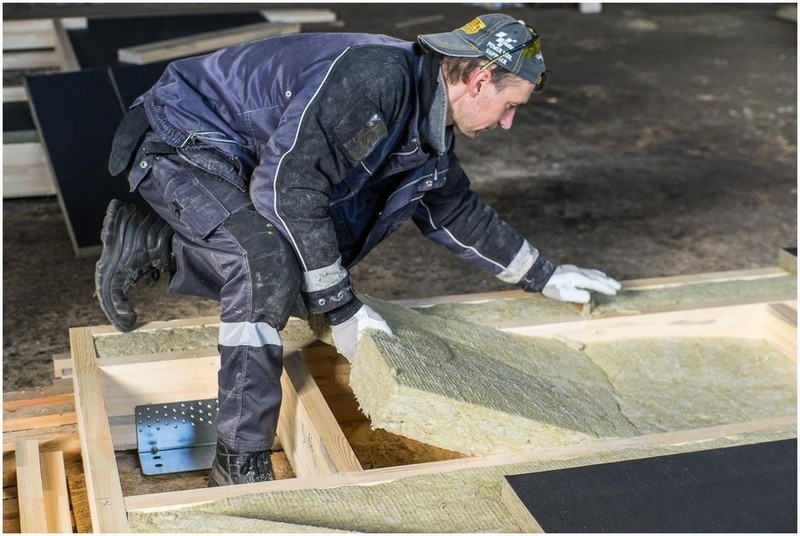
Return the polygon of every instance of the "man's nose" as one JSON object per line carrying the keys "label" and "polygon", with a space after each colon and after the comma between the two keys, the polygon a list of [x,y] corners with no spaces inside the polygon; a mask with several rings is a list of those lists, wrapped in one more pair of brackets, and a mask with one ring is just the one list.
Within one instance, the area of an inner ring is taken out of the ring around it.
{"label": "man's nose", "polygon": [[504,129],[510,129],[512,125],[516,109],[517,108],[512,108],[503,113],[498,122],[499,126]]}

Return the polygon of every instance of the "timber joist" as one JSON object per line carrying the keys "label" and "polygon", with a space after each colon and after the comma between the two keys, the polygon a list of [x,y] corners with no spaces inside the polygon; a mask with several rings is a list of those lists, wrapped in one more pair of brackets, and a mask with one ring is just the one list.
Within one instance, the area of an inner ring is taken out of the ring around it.
{"label": "timber joist", "polygon": [[[122,490],[116,452],[135,448],[134,407],[144,403],[156,404],[215,397],[219,357],[213,345],[216,317],[148,323],[125,335],[108,326],[70,329],[75,410],[92,530],[96,532],[131,532],[146,526],[159,516],[192,508],[207,508],[211,520],[213,505],[224,499],[240,501],[251,497],[281,505],[288,493],[354,494],[360,489],[381,492],[405,485],[405,496],[414,495],[414,482],[428,477],[469,479],[471,474],[495,479],[542,464],[565,464],[578,459],[590,464],[603,460],[647,457],[679,449],[701,450],[722,443],[767,441],[763,437],[796,437],[796,415],[777,414],[758,419],[624,437],[608,437],[590,442],[569,443],[503,453],[466,456],[445,451],[423,463],[400,462],[371,469],[346,432],[351,424],[365,421],[350,387],[350,365],[329,346],[320,343],[304,323],[291,321],[284,333],[285,370],[281,382],[284,394],[276,447],[283,450],[295,476],[266,483],[216,488],[197,487],[153,493]],[[492,317],[487,323],[498,329],[527,337],[547,337],[581,342],[623,340],[634,337],[697,339],[710,337],[759,339],[796,364],[796,287],[793,276],[778,268],[624,282],[619,303],[629,303],[624,308],[598,302],[591,310],[570,305],[531,317],[520,300],[533,297],[515,291],[406,301],[403,305],[435,313],[437,309],[459,305],[459,312],[482,303],[507,303],[514,312],[513,318]],[[503,530],[530,531],[537,524],[519,512],[505,487],[491,480],[489,487],[497,491],[488,504],[514,523]],[[293,526],[380,531],[380,525],[339,526],[316,518],[307,520],[301,517],[284,517],[274,530],[286,531]],[[162,334],[203,342],[190,346],[154,342]],[[243,530],[270,530],[252,520],[241,525]],[[703,285],[710,293],[684,292],[690,285]],[[392,529],[419,530],[412,519],[405,525],[392,525]],[[680,297],[666,300],[661,293],[673,288]],[[642,300],[644,293],[659,297],[654,303]],[[477,524],[474,531],[493,531],[493,527]],[[464,508],[481,509],[463,498]],[[734,294],[717,292],[722,287],[735,290]],[[226,530],[236,531],[225,516]]]}

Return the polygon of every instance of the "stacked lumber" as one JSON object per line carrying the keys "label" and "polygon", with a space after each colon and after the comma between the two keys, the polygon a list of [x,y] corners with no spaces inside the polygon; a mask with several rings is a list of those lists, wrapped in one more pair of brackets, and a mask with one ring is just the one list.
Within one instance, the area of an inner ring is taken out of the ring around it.
{"label": "stacked lumber", "polygon": [[[67,29],[86,28],[86,18],[66,18],[62,19],[39,19],[3,21],[3,72],[52,70],[65,72],[79,70],[79,66],[66,32]],[[48,166],[44,149],[34,131],[13,135],[4,133],[3,152],[3,198],[12,198],[56,194],[52,173]],[[11,106],[26,110],[28,98],[24,87],[19,84],[2,88],[4,107]]]}
{"label": "stacked lumber", "polygon": [[3,406],[3,532],[91,532],[91,527],[82,468],[82,461],[72,392],[69,386],[60,385],[47,389],[33,397],[28,393],[5,393]]}

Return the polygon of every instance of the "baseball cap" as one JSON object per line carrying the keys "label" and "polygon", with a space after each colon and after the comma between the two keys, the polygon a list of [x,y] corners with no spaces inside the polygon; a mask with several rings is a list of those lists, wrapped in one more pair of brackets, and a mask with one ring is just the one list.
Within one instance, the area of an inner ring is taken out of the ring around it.
{"label": "baseball cap", "polygon": [[461,57],[486,57],[491,63],[495,63],[514,74],[534,84],[538,83],[545,70],[544,58],[535,43],[540,38],[533,28],[510,16],[498,13],[479,16],[463,26],[450,32],[420,35],[417,40],[423,47],[448,56]]}

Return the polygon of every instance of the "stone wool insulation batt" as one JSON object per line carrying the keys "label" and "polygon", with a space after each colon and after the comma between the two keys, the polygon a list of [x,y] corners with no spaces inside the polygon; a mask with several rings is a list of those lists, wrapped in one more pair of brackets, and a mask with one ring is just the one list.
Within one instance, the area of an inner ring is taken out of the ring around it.
{"label": "stone wool insulation batt", "polygon": [[391,336],[377,332],[366,333],[351,369],[351,385],[363,411],[369,416],[372,425],[425,443],[471,455],[497,454],[533,448],[556,446],[747,421],[796,414],[795,363],[763,341],[731,338],[689,339],[638,339],[580,345],[542,337],[521,337],[479,325],[426,314],[384,302],[366,299],[386,320],[395,333]]}

